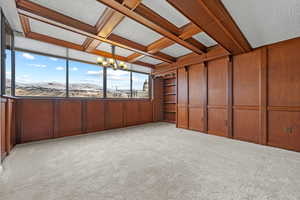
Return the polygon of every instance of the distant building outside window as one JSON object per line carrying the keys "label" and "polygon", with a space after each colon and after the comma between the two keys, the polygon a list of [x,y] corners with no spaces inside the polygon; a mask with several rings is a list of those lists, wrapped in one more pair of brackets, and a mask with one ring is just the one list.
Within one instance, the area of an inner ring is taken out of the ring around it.
{"label": "distant building outside window", "polygon": [[135,98],[149,98],[149,76],[148,74],[144,74],[140,73],[132,72],[132,97]]}
{"label": "distant building outside window", "polygon": [[107,98],[129,98],[131,97],[130,82],[130,72],[121,70],[114,70],[110,68],[107,68]]}

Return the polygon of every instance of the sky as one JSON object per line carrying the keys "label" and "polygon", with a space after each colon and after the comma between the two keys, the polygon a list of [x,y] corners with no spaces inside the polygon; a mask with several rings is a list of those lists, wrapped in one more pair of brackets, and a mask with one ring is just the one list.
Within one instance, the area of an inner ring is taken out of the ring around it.
{"label": "sky", "polygon": [[[50,82],[56,82],[65,84],[66,70],[66,60],[58,58],[45,56],[24,52],[16,51],[16,82],[27,83]],[[70,60],[69,63],[69,80],[70,84],[75,83],[87,83],[100,85],[101,89],[103,85],[103,71],[102,67],[96,65],[88,64]],[[130,89],[130,73],[127,71],[117,70],[115,71],[108,67],[107,74],[107,89]],[[146,79],[148,79],[148,75],[137,73],[133,73],[133,89],[142,90],[143,84]]]}

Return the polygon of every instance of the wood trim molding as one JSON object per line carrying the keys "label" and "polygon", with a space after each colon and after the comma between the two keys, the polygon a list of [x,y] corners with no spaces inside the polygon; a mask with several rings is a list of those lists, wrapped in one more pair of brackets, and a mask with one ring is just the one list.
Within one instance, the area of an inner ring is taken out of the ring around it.
{"label": "wood trim molding", "polygon": [[185,1],[179,0],[167,0],[170,4],[190,20],[201,29],[209,35],[222,46],[234,55],[251,51],[252,48],[226,9],[220,0],[197,0],[199,1],[189,0]]}
{"label": "wood trim molding", "polygon": [[198,54],[203,54],[202,50],[183,40],[173,33],[168,30],[164,27],[162,27],[155,21],[150,20],[139,14],[133,11],[132,11],[121,4],[115,1],[107,0],[96,0],[103,4],[119,12],[128,17],[145,26],[162,35],[185,47]]}
{"label": "wood trim molding", "polygon": [[30,24],[29,22],[29,18],[26,16],[21,15],[19,16],[23,31],[25,35],[25,36],[29,33],[31,32]]}
{"label": "wood trim molding", "polygon": [[268,120],[268,115],[267,111],[268,101],[267,97],[268,93],[268,85],[267,87],[268,81],[268,56],[267,47],[263,47],[261,50],[261,63],[259,71],[259,107],[260,105],[259,114],[259,123],[260,137],[261,135],[260,142],[262,144],[267,144],[267,136],[268,132],[267,128]]}
{"label": "wood trim molding", "polygon": [[157,65],[155,68],[156,69],[154,73],[153,71],[153,75],[158,75],[162,73],[165,73],[169,71],[175,70],[179,68],[181,68],[185,66],[190,65],[201,63],[208,61],[225,57],[230,55],[230,53],[223,48],[219,46],[217,46],[215,47],[210,49],[206,54],[200,55],[201,56],[191,53],[193,54],[189,54],[177,59],[177,62],[170,64]]}
{"label": "wood trim molding", "polygon": [[[192,36],[198,33],[202,32],[199,28],[192,23],[188,23],[180,28],[178,31],[180,33],[178,37],[194,45],[194,46],[198,46],[204,52],[208,51],[207,50],[207,47],[203,45],[203,44],[192,38]],[[175,44],[175,42],[165,37],[155,41],[147,46],[147,52],[150,53],[155,53],[174,44]],[[135,53],[127,57],[129,60],[138,59],[142,58],[143,56],[140,54]]]}

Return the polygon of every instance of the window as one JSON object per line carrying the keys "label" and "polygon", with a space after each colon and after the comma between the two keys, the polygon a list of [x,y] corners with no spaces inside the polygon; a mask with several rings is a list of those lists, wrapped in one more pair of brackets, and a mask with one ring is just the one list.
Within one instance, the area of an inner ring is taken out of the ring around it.
{"label": "window", "polygon": [[99,66],[70,60],[69,63],[69,96],[72,97],[103,97],[103,68]]}
{"label": "window", "polygon": [[114,70],[110,68],[107,68],[107,95],[106,93],[107,98],[129,98],[131,97],[130,80],[130,72],[121,70]]}
{"label": "window", "polygon": [[149,75],[140,73],[132,72],[132,98],[149,98]]}
{"label": "window", "polygon": [[11,87],[12,83],[11,84],[12,70],[12,45],[13,47],[12,41],[12,37],[13,37],[11,29],[10,29],[8,24],[5,23],[5,94],[8,95],[12,95],[12,91]]}
{"label": "window", "polygon": [[41,96],[62,97],[66,97],[66,60],[64,59],[46,56],[25,52],[17,51],[15,56],[16,58],[16,77],[15,75],[16,83],[16,90],[15,92],[17,96]]}

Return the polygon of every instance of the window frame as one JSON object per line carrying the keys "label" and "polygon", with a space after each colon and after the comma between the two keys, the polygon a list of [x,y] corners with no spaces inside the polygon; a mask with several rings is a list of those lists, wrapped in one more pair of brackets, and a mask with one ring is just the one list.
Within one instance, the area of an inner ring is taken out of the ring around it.
{"label": "window frame", "polygon": [[[11,97],[15,96],[14,82],[15,76],[15,57],[14,38],[14,33],[10,26],[9,22],[8,21],[4,15],[1,8],[0,12],[1,16],[1,25],[0,23],[1,29],[1,54],[0,52],[1,56],[1,85],[0,90],[1,96],[7,97]],[[6,52],[5,54],[6,48],[6,30],[8,30],[10,32],[11,36],[11,62],[11,76],[10,74],[11,82],[11,93],[10,95],[6,94]]]}
{"label": "window frame", "polygon": [[[15,52],[19,52],[30,53],[38,55],[52,57],[66,60],[66,94],[64,97],[44,96],[19,96],[14,93],[14,97],[18,98],[29,99],[64,99],[85,100],[83,99],[90,100],[111,100],[126,101],[130,100],[141,101],[145,100],[150,101],[152,98],[151,93],[152,95],[152,89],[151,74],[149,73],[136,71],[134,70],[125,70],[123,71],[128,71],[130,74],[130,83],[131,97],[129,98],[107,98],[107,69],[108,67],[101,66],[99,67],[103,67],[103,97],[77,97],[69,96],[69,74],[70,76],[69,69],[69,61],[73,61],[80,62],[97,66],[97,64],[95,63],[67,57],[50,54],[28,50],[20,48],[14,48],[14,55],[16,53]],[[137,73],[148,75],[149,84],[149,88],[148,93],[149,93],[148,98],[132,98],[132,72]],[[15,65],[13,70],[12,68],[13,82],[13,86],[12,90],[15,91]],[[14,57],[14,65],[15,63],[15,55]],[[68,55],[68,50],[67,53]]]}

